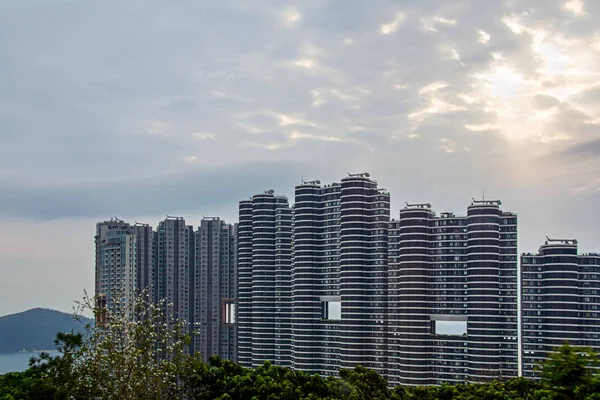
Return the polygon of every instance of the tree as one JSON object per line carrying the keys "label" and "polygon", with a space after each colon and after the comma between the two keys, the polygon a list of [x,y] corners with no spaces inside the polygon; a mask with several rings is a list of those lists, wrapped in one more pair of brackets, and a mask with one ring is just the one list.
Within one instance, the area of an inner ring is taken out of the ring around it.
{"label": "tree", "polygon": [[340,369],[340,377],[345,381],[349,383],[352,389],[348,398],[350,400],[373,399],[389,399],[391,395],[387,380],[380,375],[376,371],[371,370],[359,365],[354,370]]}
{"label": "tree", "polygon": [[539,365],[538,370],[540,371],[541,383],[555,391],[566,399],[571,400],[584,398],[588,388],[592,382],[593,376],[592,367],[598,366],[598,358],[595,352],[591,348],[573,347],[566,343],[553,352],[549,353],[547,359]]}
{"label": "tree", "polygon": [[95,299],[86,296],[78,305],[76,316],[90,310],[97,316],[101,313],[105,318],[104,323],[96,325],[85,324],[85,334],[58,334],[56,342],[61,354],[55,358],[44,353],[33,365],[42,371],[45,378],[54,386],[67,391],[73,398],[118,399],[183,399],[185,389],[181,378],[202,361],[196,356],[188,356],[187,349],[190,339],[182,323],[165,318],[165,311],[171,307],[163,302],[154,305],[144,292],[134,300],[130,308],[117,300],[113,309],[97,309]]}

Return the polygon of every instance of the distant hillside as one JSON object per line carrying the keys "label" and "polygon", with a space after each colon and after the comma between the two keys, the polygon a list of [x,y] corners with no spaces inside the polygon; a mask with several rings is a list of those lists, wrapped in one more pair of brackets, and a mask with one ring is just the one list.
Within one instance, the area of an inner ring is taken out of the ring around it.
{"label": "distant hillside", "polygon": [[[82,325],[77,321],[73,319],[72,315],[49,309],[36,308],[19,313],[0,317],[0,353],[8,353],[20,351],[45,350],[50,350],[55,349],[54,340],[58,332],[82,331]],[[86,319],[86,323],[92,321]]]}

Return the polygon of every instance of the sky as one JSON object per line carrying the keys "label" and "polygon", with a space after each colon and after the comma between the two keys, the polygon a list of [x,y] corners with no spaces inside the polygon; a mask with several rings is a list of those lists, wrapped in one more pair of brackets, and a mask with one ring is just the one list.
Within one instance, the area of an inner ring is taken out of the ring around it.
{"label": "sky", "polygon": [[503,209],[519,213],[519,252],[534,252],[546,237],[577,238],[582,251],[600,251],[600,50],[600,1],[510,0],[373,0],[218,0],[0,0],[0,315],[40,306],[69,311],[86,289],[93,295],[95,222],[115,217],[156,225],[166,214],[184,216],[189,224],[197,225],[204,214],[237,221],[237,201],[271,188],[290,197],[301,178],[337,182],[348,173],[367,172],[392,194],[392,217],[406,202],[431,202],[436,211],[464,214],[473,197],[503,200]]}

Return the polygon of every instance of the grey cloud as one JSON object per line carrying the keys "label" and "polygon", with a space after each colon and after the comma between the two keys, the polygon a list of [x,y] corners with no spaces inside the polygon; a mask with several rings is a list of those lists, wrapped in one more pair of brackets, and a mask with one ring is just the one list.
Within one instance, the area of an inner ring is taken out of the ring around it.
{"label": "grey cloud", "polygon": [[553,154],[553,156],[558,156],[565,159],[570,159],[576,161],[582,161],[595,158],[600,157],[600,139],[597,139],[589,141],[580,143],[569,147],[561,151],[557,154]]}
{"label": "grey cloud", "polygon": [[554,97],[546,95],[537,95],[532,98],[532,106],[539,109],[545,109],[553,107],[558,105],[559,104],[559,100]]}
{"label": "grey cloud", "polygon": [[588,107],[592,107],[596,109],[600,109],[600,87],[597,86],[590,89],[570,97],[569,101],[577,104],[584,105]]}
{"label": "grey cloud", "polygon": [[[521,235],[531,245],[543,231],[530,226],[548,226],[547,214],[561,212],[567,201],[577,202],[574,210],[589,205],[594,194],[575,191],[596,175],[598,97],[591,78],[561,70],[563,63],[544,76],[545,58],[533,51],[537,38],[526,30],[514,33],[503,19],[518,16],[525,28],[543,30],[546,47],[590,53],[590,59],[569,53],[579,68],[595,71],[594,35],[600,2],[585,1],[586,16],[573,16],[558,1],[412,1],[306,0],[297,4],[263,0],[228,0],[219,2],[139,0],[37,1],[31,7],[0,7],[0,37],[11,39],[0,42],[0,214],[42,219],[78,216],[153,214],[222,211],[235,216],[235,201],[272,185],[289,195],[300,173],[325,181],[341,179],[345,172],[367,170],[392,192],[395,200],[430,201],[445,210],[460,209],[484,187],[530,218]],[[575,213],[565,224],[591,239],[593,219],[578,220]],[[293,5],[303,15],[295,24],[286,24],[280,12]],[[381,33],[380,26],[392,22],[401,11],[405,16],[393,32]],[[436,32],[424,30],[435,16],[457,21],[453,24],[435,24]],[[429,93],[419,91],[436,81],[449,85]],[[517,95],[502,93],[512,75]],[[490,35],[489,42],[480,44],[478,28]],[[537,199],[545,198],[542,212]]]}
{"label": "grey cloud", "polygon": [[281,189],[298,176],[301,170],[299,164],[270,162],[262,164],[243,164],[225,168],[207,168],[171,175],[120,181],[93,182],[74,184],[52,185],[22,185],[8,178],[0,181],[0,209],[4,210],[2,214],[41,219],[54,219],[68,217],[86,217],[102,215],[152,215],[173,212],[182,213],[215,209],[226,203],[235,208],[236,202],[261,190],[270,188]]}

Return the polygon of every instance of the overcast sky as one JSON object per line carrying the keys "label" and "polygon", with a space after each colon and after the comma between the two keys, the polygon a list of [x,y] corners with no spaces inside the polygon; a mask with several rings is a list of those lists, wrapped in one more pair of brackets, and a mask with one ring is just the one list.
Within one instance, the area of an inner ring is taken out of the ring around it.
{"label": "overcast sky", "polygon": [[600,251],[600,29],[600,0],[505,0],[336,0],[206,0],[0,0],[0,315],[40,306],[68,311],[86,288],[93,292],[95,222],[114,216],[156,224],[166,214],[183,216],[196,226],[203,214],[237,221],[237,201],[268,188],[290,196],[301,177],[336,182],[348,172],[367,171],[392,193],[394,217],[404,202],[431,202],[436,210],[465,213],[471,197],[501,198],[504,209],[519,213],[520,252],[536,251],[546,235],[579,239],[581,251]]}

